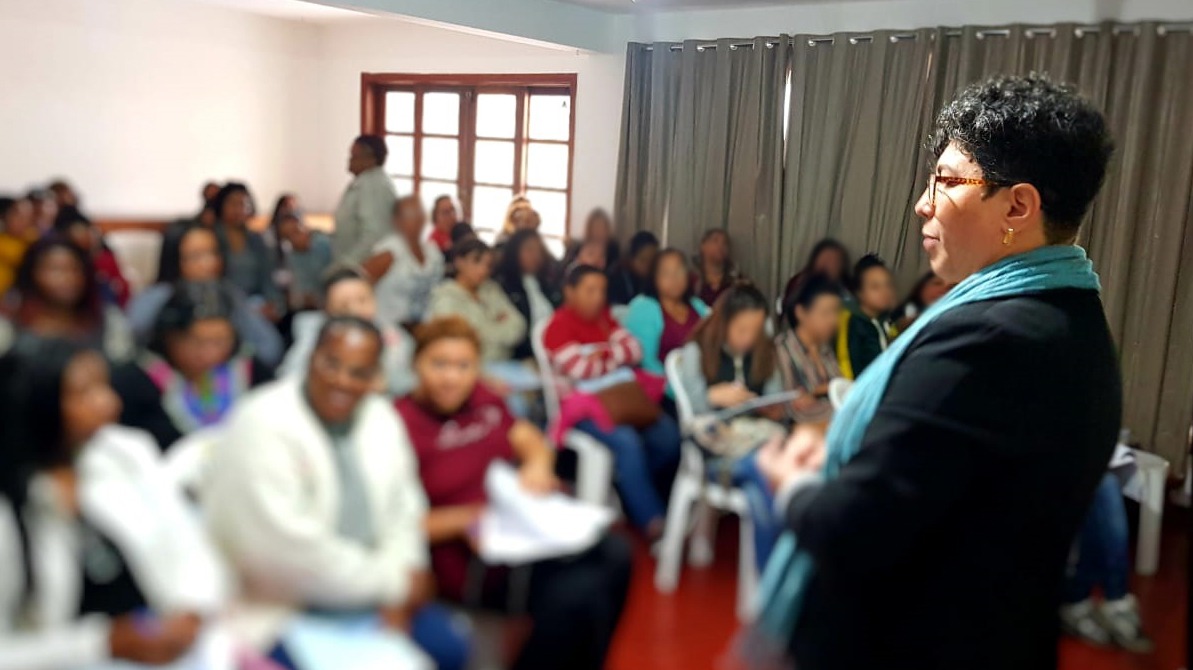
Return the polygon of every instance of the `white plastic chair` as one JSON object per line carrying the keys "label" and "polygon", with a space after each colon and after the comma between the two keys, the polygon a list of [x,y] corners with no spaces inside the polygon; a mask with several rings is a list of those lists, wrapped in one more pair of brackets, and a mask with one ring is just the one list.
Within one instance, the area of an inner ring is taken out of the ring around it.
{"label": "white plastic chair", "polygon": [[1153,575],[1157,572],[1160,553],[1161,532],[1167,475],[1170,465],[1167,460],[1155,454],[1131,448],[1136,470],[1124,486],[1124,495],[1139,502],[1138,532],[1136,551],[1135,570],[1137,574],[1145,576]]}
{"label": "white plastic chair", "polygon": [[[714,510],[735,514],[740,518],[737,612],[740,621],[750,617],[752,603],[758,580],[754,543],[754,525],[746,494],[742,489],[708,481],[703,455],[697,445],[685,434],[682,444],[681,462],[672,491],[655,577],[655,588],[662,593],[672,593],[678,584],[685,542],[692,519],[697,520],[689,555],[690,562],[697,565],[711,563],[713,556],[712,532],[715,526],[715,518],[707,512]],[[681,427],[686,427],[693,417],[692,405],[680,376],[681,351],[677,350],[666,356],[665,365],[667,379],[674,393]]]}
{"label": "white plastic chair", "polygon": [[610,307],[610,314],[618,323],[624,325],[626,317],[628,316],[629,310],[629,305],[614,305]]}
{"label": "white plastic chair", "polygon": [[[575,452],[577,456],[576,499],[600,505],[610,504],[612,497],[613,456],[610,450],[596,439],[578,430],[572,429],[564,433],[562,446]],[[549,321],[544,319],[532,327],[531,343],[542,380],[544,403],[549,425],[553,424],[559,414],[559,398],[553,371],[543,341],[544,334]]]}
{"label": "white plastic chair", "polygon": [[118,230],[105,235],[104,239],[115,255],[122,272],[128,282],[133,293],[138,292],[156,281],[158,266],[162,243],[162,232],[150,230]]}

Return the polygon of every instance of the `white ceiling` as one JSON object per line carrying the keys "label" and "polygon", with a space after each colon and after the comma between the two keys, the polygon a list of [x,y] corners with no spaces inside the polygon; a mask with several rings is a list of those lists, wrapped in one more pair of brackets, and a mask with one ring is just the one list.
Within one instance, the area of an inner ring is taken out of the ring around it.
{"label": "white ceiling", "polygon": [[708,9],[716,8],[725,9],[798,4],[805,4],[819,0],[555,0],[559,2],[583,5],[611,12],[625,13],[639,11],[661,10]]}
{"label": "white ceiling", "polygon": [[360,18],[368,15],[358,11],[301,0],[189,0],[199,3],[224,7],[250,13],[286,19],[322,23]]}

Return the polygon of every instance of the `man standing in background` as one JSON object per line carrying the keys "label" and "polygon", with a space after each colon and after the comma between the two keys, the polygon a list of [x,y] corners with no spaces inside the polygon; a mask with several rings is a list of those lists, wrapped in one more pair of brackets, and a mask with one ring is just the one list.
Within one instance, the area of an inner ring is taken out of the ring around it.
{"label": "man standing in background", "polygon": [[333,261],[338,264],[359,264],[368,257],[373,246],[390,231],[396,195],[395,188],[383,169],[388,152],[384,140],[379,136],[363,135],[356,138],[350,148],[349,171],[355,176],[342,197],[335,213],[335,228],[333,238]]}

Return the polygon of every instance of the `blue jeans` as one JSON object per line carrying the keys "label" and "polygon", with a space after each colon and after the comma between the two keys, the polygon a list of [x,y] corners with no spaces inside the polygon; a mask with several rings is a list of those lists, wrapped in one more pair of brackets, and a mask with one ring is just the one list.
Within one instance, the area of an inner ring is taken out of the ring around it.
{"label": "blue jeans", "polygon": [[764,569],[771,553],[783,529],[774,510],[774,497],[765,478],[757,466],[757,451],[728,463],[721,459],[709,460],[709,481],[718,482],[723,475],[725,466],[729,468],[730,483],[742,489],[746,495],[754,528],[755,561],[760,572]]}
{"label": "blue jeans", "polygon": [[1128,559],[1128,524],[1119,481],[1115,475],[1108,473],[1104,477],[1095,492],[1093,501],[1075,543],[1077,558],[1070,566],[1065,587],[1065,602],[1075,603],[1089,598],[1095,586],[1101,586],[1104,600],[1118,600],[1128,595],[1129,566]]}
{"label": "blue jeans", "polygon": [[576,429],[591,436],[609,447],[614,456],[615,483],[627,515],[632,523],[640,529],[646,529],[651,523],[664,518],[666,507],[664,501],[669,485],[673,481],[680,457],[680,433],[677,425],[671,417],[662,413],[655,423],[641,431],[628,426],[618,426],[611,432],[604,432],[591,419],[578,422]]}
{"label": "blue jeans", "polygon": [[[431,604],[420,609],[411,620],[409,638],[434,661],[438,670],[464,670],[467,666],[471,651],[471,632],[456,623],[452,613],[441,605]],[[301,668],[293,660],[283,644],[277,644],[270,654],[270,660],[289,670],[326,670],[322,668]],[[384,634],[378,621],[378,632]]]}

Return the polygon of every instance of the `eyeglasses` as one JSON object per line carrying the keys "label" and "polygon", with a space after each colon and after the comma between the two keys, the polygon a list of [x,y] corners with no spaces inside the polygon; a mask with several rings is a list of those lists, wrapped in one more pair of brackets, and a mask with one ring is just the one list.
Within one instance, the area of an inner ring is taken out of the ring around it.
{"label": "eyeglasses", "polygon": [[934,173],[928,176],[928,184],[929,202],[931,206],[935,207],[936,203],[937,188],[939,184],[943,184],[947,187],[952,187],[962,185],[997,187],[1001,188],[1008,185],[1002,182],[999,182],[977,178],[968,178],[943,175]]}

